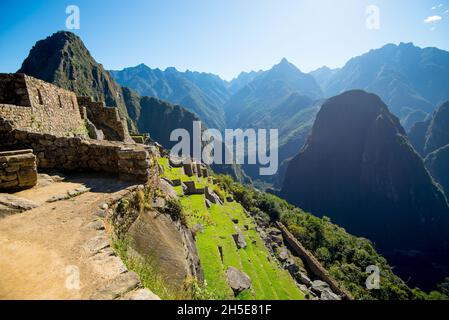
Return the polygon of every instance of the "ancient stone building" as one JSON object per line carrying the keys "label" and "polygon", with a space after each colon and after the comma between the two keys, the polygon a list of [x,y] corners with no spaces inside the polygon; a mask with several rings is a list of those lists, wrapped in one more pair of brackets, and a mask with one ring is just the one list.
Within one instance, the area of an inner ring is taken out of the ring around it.
{"label": "ancient stone building", "polygon": [[84,121],[81,117],[77,101],[76,95],[72,92],[65,90],[40,80],[21,74],[0,74],[0,117],[11,122],[16,128],[37,133],[50,133],[57,136],[77,136],[88,137],[88,135]]}
{"label": "ancient stone building", "polygon": [[[155,175],[153,160],[153,156],[157,154],[157,148],[136,144],[129,135],[126,122],[120,118],[117,109],[105,107],[104,103],[94,102],[89,98],[77,97],[73,92],[65,90],[40,80],[21,74],[0,74],[0,151],[11,151],[25,149],[31,149],[38,169],[56,169],[64,171],[86,170],[113,173],[124,179],[145,182]],[[16,186],[32,180],[23,174],[30,171],[15,165],[13,174],[9,174],[13,167],[4,167],[12,160],[8,152],[7,161],[3,166],[5,170],[1,172],[1,184],[7,186],[12,185]],[[89,133],[91,128],[102,132],[101,137],[111,141],[99,141],[103,139],[91,139]]]}
{"label": "ancient stone building", "polygon": [[132,142],[125,119],[120,118],[117,108],[108,107],[102,102],[95,102],[89,97],[78,97],[72,92],[23,74],[0,74],[0,116],[6,120],[10,121],[16,128],[37,133],[46,133],[61,137],[66,136],[75,136],[88,137],[90,128],[85,122],[89,122],[102,132],[101,137],[110,141],[119,141]]}

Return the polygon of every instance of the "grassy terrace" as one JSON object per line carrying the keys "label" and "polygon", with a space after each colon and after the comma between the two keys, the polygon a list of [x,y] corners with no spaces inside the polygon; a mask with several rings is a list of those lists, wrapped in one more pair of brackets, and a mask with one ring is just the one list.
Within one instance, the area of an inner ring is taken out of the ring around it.
{"label": "grassy terrace", "polygon": [[[247,216],[239,202],[224,202],[223,206],[212,204],[211,209],[206,208],[204,195],[195,195],[187,196],[183,195],[181,187],[175,187],[187,216],[187,222],[190,227],[202,223],[204,230],[195,237],[207,285],[208,290],[212,292],[217,299],[233,299],[234,295],[227,283],[225,272],[228,267],[232,266],[245,272],[252,279],[252,288],[238,295],[236,299],[247,300],[257,299],[280,300],[286,300],[303,299],[304,296],[286,270],[279,266],[275,258],[271,256],[259,235],[254,229],[255,225],[251,217]],[[197,185],[208,185],[212,188],[219,188],[203,178],[184,176],[182,169],[169,167],[167,159],[163,158],[159,161],[164,168],[164,176],[169,179],[194,180]],[[247,244],[245,249],[238,250],[231,235],[236,233],[234,220],[238,220],[238,228],[244,233]],[[221,248],[222,256],[220,254],[219,248]]]}

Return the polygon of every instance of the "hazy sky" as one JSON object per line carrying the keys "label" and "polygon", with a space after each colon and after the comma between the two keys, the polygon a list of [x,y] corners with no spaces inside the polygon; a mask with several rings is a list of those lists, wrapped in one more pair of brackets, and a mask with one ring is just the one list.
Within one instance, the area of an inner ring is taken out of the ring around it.
{"label": "hazy sky", "polygon": [[[96,60],[109,69],[118,69],[143,63],[151,67],[165,68],[174,65],[179,71],[186,69],[216,73],[226,79],[231,79],[242,71],[267,69],[285,57],[306,72],[324,65],[340,67],[350,58],[387,43],[412,42],[423,47],[432,45],[449,51],[449,0],[253,0],[74,0],[70,1],[52,0],[33,1],[23,0],[10,1],[0,0],[0,72],[15,72],[35,42],[57,31],[66,29],[66,7],[73,4],[80,8],[80,30],[72,30],[80,36]],[[366,27],[368,5],[375,5],[379,10],[380,28],[372,30]]]}

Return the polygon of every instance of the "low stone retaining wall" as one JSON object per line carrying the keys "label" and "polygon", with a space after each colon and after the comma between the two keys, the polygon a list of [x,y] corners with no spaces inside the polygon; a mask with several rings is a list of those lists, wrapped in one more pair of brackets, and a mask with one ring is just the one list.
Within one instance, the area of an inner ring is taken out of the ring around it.
{"label": "low stone retaining wall", "polygon": [[0,190],[19,189],[31,188],[36,185],[37,181],[36,158],[32,151],[33,150],[21,150],[19,151],[14,151],[0,152]]}
{"label": "low stone retaining wall", "polygon": [[117,142],[92,140],[78,137],[58,137],[47,134],[32,133],[19,130],[13,130],[0,136],[0,147],[9,149],[28,148],[32,149],[37,158],[37,164],[38,168],[47,169],[56,169],[67,172],[79,170],[83,170],[114,173],[122,179],[136,181],[143,183],[147,182],[154,173],[152,169],[153,165],[153,155],[151,150],[140,145]]}

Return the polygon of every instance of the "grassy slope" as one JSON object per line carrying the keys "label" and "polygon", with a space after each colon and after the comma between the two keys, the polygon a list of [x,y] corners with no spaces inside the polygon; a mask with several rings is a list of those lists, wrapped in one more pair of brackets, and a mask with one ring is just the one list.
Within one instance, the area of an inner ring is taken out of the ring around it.
{"label": "grassy slope", "polygon": [[[304,299],[304,296],[286,270],[282,269],[268,251],[259,235],[254,229],[255,225],[251,218],[246,215],[242,206],[236,202],[225,202],[223,206],[212,204],[211,209],[206,208],[204,195],[183,196],[181,187],[174,187],[180,196],[180,200],[186,213],[189,227],[199,223],[203,225],[204,230],[195,237],[208,288],[218,299],[233,299],[233,293],[227,283],[225,272],[229,266],[233,266],[249,275],[252,281],[252,288],[238,295],[236,299],[247,300],[257,299],[282,300]],[[169,167],[167,159],[162,158],[159,163],[164,166],[164,176],[170,179],[179,178],[184,181],[193,179],[184,175],[181,169]],[[238,250],[231,236],[236,233],[233,219],[238,219],[238,226],[245,236],[248,248]],[[198,186],[206,184],[212,186],[211,182],[203,178],[194,178]],[[222,247],[223,257],[223,264],[220,255],[218,247]],[[249,230],[245,230],[245,225],[249,226]]]}

